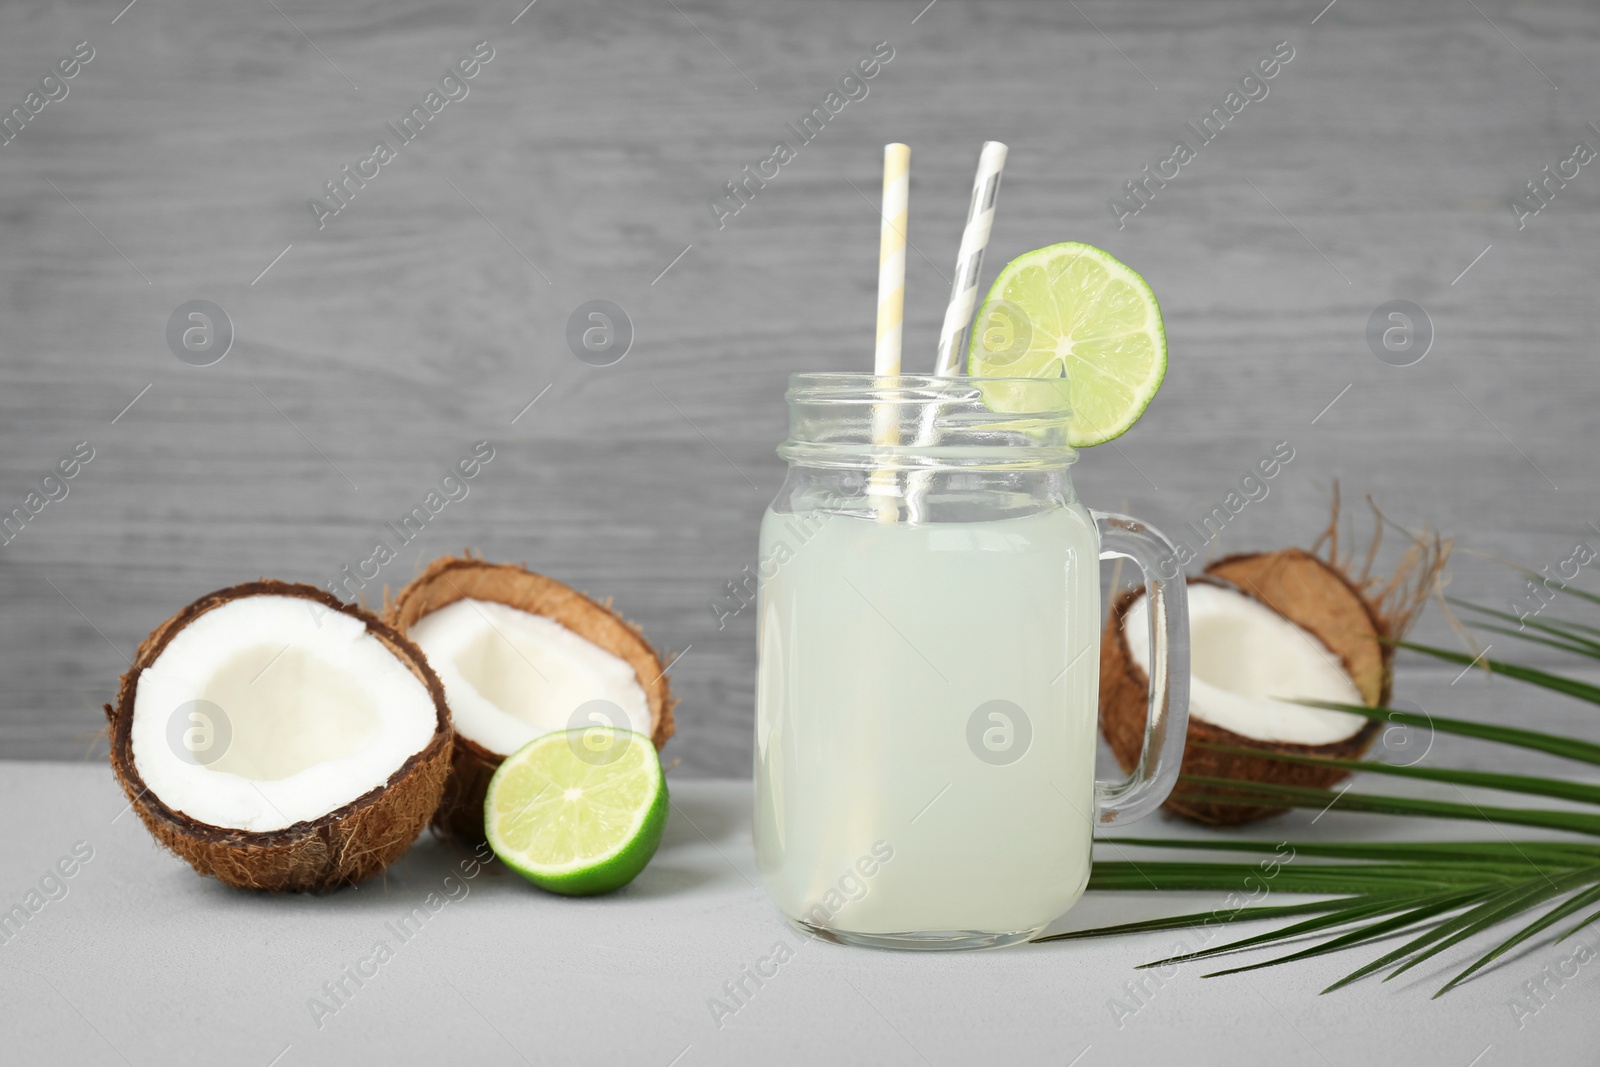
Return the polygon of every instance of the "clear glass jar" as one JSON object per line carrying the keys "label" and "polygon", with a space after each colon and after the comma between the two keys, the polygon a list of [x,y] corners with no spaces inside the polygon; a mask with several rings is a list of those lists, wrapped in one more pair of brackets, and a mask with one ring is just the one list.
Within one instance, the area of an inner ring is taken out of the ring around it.
{"label": "clear glass jar", "polygon": [[[799,373],[789,382],[790,435],[778,451],[791,466],[761,529],[754,828],[758,867],[785,918],[810,934],[845,943],[906,948],[993,947],[1032,938],[1078,899],[1088,878],[1093,826],[1129,821],[1159,806],[1175,779],[1187,723],[1187,623],[1183,584],[1159,575],[1172,545],[1133,519],[1088,512],[1072,490],[1064,381]],[[1125,555],[1140,565],[1151,591],[1152,684],[1144,759],[1129,780],[1108,784],[1094,780],[1100,630],[1099,559]]]}

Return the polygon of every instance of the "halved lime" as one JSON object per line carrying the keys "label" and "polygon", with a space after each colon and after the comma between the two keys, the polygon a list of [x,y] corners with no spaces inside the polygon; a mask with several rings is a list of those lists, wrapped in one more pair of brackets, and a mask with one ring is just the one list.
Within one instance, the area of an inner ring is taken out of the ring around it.
{"label": "halved lime", "polygon": [[1069,423],[1069,442],[1078,448],[1104,443],[1124,434],[1138,419],[1159,389],[1167,367],[1167,350],[1160,309],[1152,290],[1138,274],[1103,250],[1080,243],[1062,243],[1029,252],[1011,261],[999,274],[977,315],[969,352],[968,373],[974,377],[1066,378],[1072,413]]}
{"label": "halved lime", "polygon": [[649,738],[626,730],[594,727],[543,734],[507,758],[493,775],[485,800],[485,823],[489,844],[503,862],[540,888],[568,895],[588,895],[611,891],[628,883],[645,868],[661,840],[669,799],[657,752]]}

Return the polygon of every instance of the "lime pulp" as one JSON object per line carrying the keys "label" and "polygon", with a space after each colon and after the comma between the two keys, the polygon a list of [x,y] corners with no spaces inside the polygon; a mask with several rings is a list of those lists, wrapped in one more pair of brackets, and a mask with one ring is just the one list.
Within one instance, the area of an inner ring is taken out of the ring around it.
{"label": "lime pulp", "polygon": [[658,755],[649,738],[626,730],[593,727],[542,734],[503,761],[491,780],[484,805],[488,841],[499,858],[533,884],[565,895],[589,895],[612,891],[630,882],[649,862],[661,840],[669,801]]}
{"label": "lime pulp", "polygon": [[[1167,367],[1166,341],[1159,305],[1145,280],[1110,254],[1092,246],[1067,242],[1025,253],[1003,267],[976,316],[967,370],[972,377],[1064,378],[1070,407],[1068,442],[1079,448],[1103,443],[1122,435],[1138,420],[1159,389]],[[1003,405],[1007,396],[1002,389],[994,398]]]}

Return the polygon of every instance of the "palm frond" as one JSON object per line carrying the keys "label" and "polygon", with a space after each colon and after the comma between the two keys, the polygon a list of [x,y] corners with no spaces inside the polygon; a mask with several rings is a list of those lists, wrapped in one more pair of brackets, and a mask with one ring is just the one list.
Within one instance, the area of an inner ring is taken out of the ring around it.
{"label": "palm frond", "polygon": [[1525,866],[1537,862],[1541,866],[1586,866],[1600,861],[1600,846],[1580,843],[1534,841],[1518,843],[1506,841],[1490,842],[1272,842],[1235,839],[1132,838],[1107,838],[1102,843],[1137,847],[1209,851],[1279,853],[1285,848],[1291,849],[1291,859],[1300,855],[1353,859],[1384,859],[1425,856],[1431,859],[1488,862],[1484,857],[1495,857],[1506,866]]}
{"label": "palm frond", "polygon": [[1600,805],[1600,786],[1561,779],[1386,763],[1378,761],[1351,760],[1293,754],[1264,749],[1216,744],[1201,744],[1209,750],[1303,765],[1324,767],[1482,788]]}
{"label": "palm frond", "polygon": [[1569,937],[1600,919],[1600,910],[1597,910],[1564,931],[1556,940],[1558,944],[1564,941]]}
{"label": "palm frond", "polygon": [[1213,922],[1217,924],[1258,921],[1336,910],[1343,906],[1347,898],[1288,905],[1247,907],[1233,911],[1224,911],[1221,916],[1209,911],[1126,923],[1113,926],[1071,931],[1033,938],[1037,942],[1065,941],[1117,935],[1191,928]]}
{"label": "palm frond", "polygon": [[1600,687],[1552,673],[1482,656],[1473,657],[1459,652],[1401,640],[1396,646],[1421,653],[1442,660],[1467,666],[1483,665],[1491,672],[1568,695],[1590,703],[1600,703]]}
{"label": "palm frond", "polygon": [[[1595,604],[1600,605],[1600,596],[1587,592],[1576,587],[1558,580],[1555,584],[1555,588],[1560,591],[1577,597]],[[1525,577],[1536,582],[1545,582],[1545,576],[1526,568],[1519,568]]]}
{"label": "palm frond", "polygon": [[1209,804],[1320,809],[1336,806],[1342,811],[1402,815],[1503,823],[1600,836],[1600,815],[1551,809],[1513,808],[1415,798],[1319,789],[1205,776],[1181,775],[1179,783],[1211,787],[1206,790],[1185,790],[1184,795],[1202,798]]}
{"label": "palm frond", "polygon": [[1510,917],[1552,895],[1554,891],[1542,880],[1531,881],[1500,889],[1466,911],[1436,925],[1421,935],[1350,973],[1324,989],[1323,993],[1332,992],[1394,964],[1410,959],[1419,962],[1424,952],[1429,956],[1455,942],[1456,935],[1466,931],[1461,939],[1491,926],[1502,918]]}
{"label": "palm frond", "polygon": [[1575,895],[1512,935],[1455,976],[1434,994],[1435,999],[1463,982],[1511,949],[1541,932],[1567,916],[1600,899],[1600,885],[1595,885]]}
{"label": "palm frond", "polygon": [[1581,643],[1575,641],[1558,639],[1529,632],[1524,629],[1513,629],[1509,627],[1485,623],[1477,623],[1475,628],[1482,631],[1510,637],[1519,640],[1591,658],[1600,658],[1600,649],[1585,641]]}
{"label": "palm frond", "polygon": [[[1518,628],[1515,632],[1496,627],[1495,631],[1518,637],[1526,636],[1526,628],[1530,627],[1575,645],[1588,645],[1593,654],[1600,654],[1600,640],[1584,636],[1584,631],[1600,635],[1600,630],[1579,624],[1533,616],[1520,616],[1456,598],[1445,598],[1452,605],[1482,615],[1509,623],[1516,623]],[[1479,624],[1478,629],[1490,628],[1489,624]]]}
{"label": "palm frond", "polygon": [[1294,701],[1303,705],[1341,711],[1372,719],[1478,739],[1541,752],[1559,757],[1600,765],[1600,745],[1544,732],[1451,718],[1387,707],[1375,707],[1309,699]]}
{"label": "palm frond", "polygon": [[[1325,955],[1383,938],[1467,905],[1485,896],[1485,890],[1436,897],[1388,919],[1377,922],[1291,954],[1252,964],[1209,973],[1203,977],[1216,977],[1269,967]],[[1337,987],[1329,987],[1324,993]]]}
{"label": "palm frond", "polygon": [[[1210,948],[1140,964],[1139,970],[1211,958],[1266,944],[1281,942],[1333,927],[1345,925],[1370,917],[1398,912],[1410,912],[1438,903],[1416,895],[1368,900],[1359,900],[1326,914],[1262,934]],[[1441,899],[1460,902],[1450,906],[1459,906],[1477,895],[1481,891],[1446,894]],[[1272,965],[1270,961],[1239,970]]]}

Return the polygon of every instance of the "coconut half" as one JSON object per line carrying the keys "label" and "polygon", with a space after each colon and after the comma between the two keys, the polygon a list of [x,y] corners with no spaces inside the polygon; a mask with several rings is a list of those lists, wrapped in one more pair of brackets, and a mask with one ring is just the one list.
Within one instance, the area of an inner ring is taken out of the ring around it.
{"label": "coconut half", "polygon": [[[1370,746],[1382,723],[1362,716],[1292,703],[1302,699],[1385,707],[1391,696],[1394,641],[1404,636],[1437,584],[1449,552],[1449,542],[1425,532],[1414,536],[1392,577],[1381,582],[1370,575],[1385,521],[1374,508],[1378,524],[1363,570],[1356,576],[1338,556],[1336,491],[1333,522],[1311,552],[1298,549],[1236,555],[1215,561],[1188,584],[1191,650],[1191,702],[1182,774],[1327,789],[1349,775],[1346,770],[1274,760],[1272,753],[1358,760]],[[1141,757],[1148,690],[1148,607],[1142,587],[1123,594],[1113,605],[1101,643],[1101,727],[1121,766],[1130,770]],[[1229,795],[1225,789],[1179,785],[1164,805],[1170,812],[1213,825],[1237,824],[1279,813],[1285,809],[1204,799]],[[1218,751],[1214,746],[1262,749],[1262,757]],[[1328,559],[1314,552],[1327,544]]]}
{"label": "coconut half", "polygon": [[[1289,702],[1298,698],[1341,703],[1361,703],[1363,698],[1338,657],[1318,639],[1265,604],[1239,590],[1200,578],[1188,585],[1191,664],[1190,717],[1256,741],[1301,746],[1331,745],[1350,739],[1369,723],[1365,717]],[[1132,664],[1149,677],[1148,598],[1138,594],[1124,610],[1122,626]]]}
{"label": "coconut half", "polygon": [[451,735],[443,688],[418,649],[378,619],[311,586],[264,580],[209,593],[161,625],[143,643],[121,683],[116,706],[108,705],[112,768],[135,810],[156,839],[204,873],[235,887],[319,892],[381,872],[416,839],[439,801],[449,766]]}
{"label": "coconut half", "polygon": [[605,605],[595,602],[560,582],[512,564],[494,564],[471,558],[441,557],[404,588],[386,609],[386,619],[421,648],[442,680],[456,736],[452,771],[433,824],[441,831],[470,841],[483,839],[483,804],[489,781],[503,759],[544,732],[608,724],[645,734],[660,748],[674,732],[670,687],[660,658],[638,630]]}

